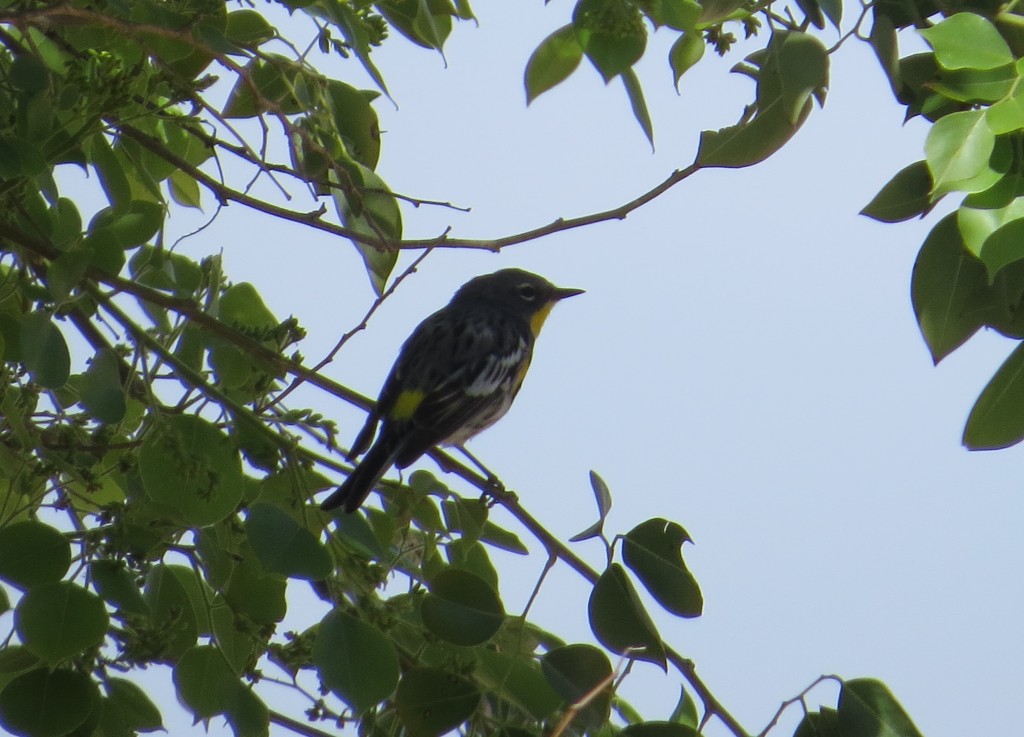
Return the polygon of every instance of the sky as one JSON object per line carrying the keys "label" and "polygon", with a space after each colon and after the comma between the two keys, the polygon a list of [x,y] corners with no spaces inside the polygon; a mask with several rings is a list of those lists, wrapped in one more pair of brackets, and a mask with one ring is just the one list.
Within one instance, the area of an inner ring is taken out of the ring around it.
{"label": "sky", "polygon": [[[615,500],[605,530],[618,534],[653,516],[682,523],[696,542],[684,554],[704,593],[704,616],[686,621],[653,611],[665,640],[690,659],[718,698],[752,733],[760,732],[780,705],[824,673],[883,679],[927,737],[1009,733],[1024,674],[1024,637],[1021,633],[1024,494],[1020,488],[1021,448],[971,454],[959,444],[963,424],[975,398],[1014,344],[995,334],[980,334],[935,368],[913,318],[908,289],[917,248],[950,202],[921,222],[882,226],[857,213],[897,170],[923,157],[924,124],[904,119],[869,48],[853,39],[834,55],[829,100],[779,154],[748,170],[704,170],[625,219],[548,237],[501,252],[434,251],[325,371],[328,376],[373,396],[409,331],[473,275],[516,265],[587,293],[559,305],[547,321],[528,377],[511,413],[469,446],[552,532],[564,540],[595,521],[588,471],[601,473]],[[634,120],[619,82],[606,86],[586,61],[570,80],[526,107],[521,74],[533,48],[572,13],[570,3],[479,3],[479,26],[459,24],[441,57],[395,37],[374,55],[397,104],[378,102],[384,136],[379,172],[396,192],[473,208],[469,214],[442,208],[405,209],[406,236],[496,237],[615,206],[634,198],[693,160],[700,131],[733,124],[753,95],[751,81],[728,70],[742,55],[708,56],[673,89],[668,64],[669,33],[655,33],[639,69],[656,131],[654,153]],[[312,365],[364,314],[374,298],[357,251],[344,241],[230,206],[207,229],[180,246],[188,254],[222,250],[229,279],[255,283],[277,316],[296,315],[309,334],[301,349]],[[562,565],[546,581],[531,616],[570,640],[594,641],[585,620],[588,586]],[[639,663],[621,691],[649,719],[667,719],[678,695],[679,675]],[[497,555],[506,610],[521,611],[544,563],[538,543],[531,558]],[[364,417],[338,400],[306,391],[290,401],[337,418],[342,442],[351,442]],[[167,693],[165,720],[172,734],[202,733]],[[354,61],[336,60],[324,71],[369,87]],[[296,629],[327,613],[315,602],[288,621]],[[590,541],[575,548],[599,568],[604,548]],[[773,734],[789,735],[801,715],[791,709]],[[809,700],[834,706],[835,688],[823,685]],[[152,668],[143,678],[166,685],[166,674]],[[187,215],[170,221],[184,233],[193,227]],[[499,523],[517,529],[506,514],[494,512]],[[229,733],[222,719],[209,732]]]}

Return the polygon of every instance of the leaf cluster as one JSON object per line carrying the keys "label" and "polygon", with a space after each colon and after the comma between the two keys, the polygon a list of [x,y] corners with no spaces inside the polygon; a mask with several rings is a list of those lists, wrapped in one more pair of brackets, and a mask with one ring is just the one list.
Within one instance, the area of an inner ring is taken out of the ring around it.
{"label": "leaf cluster", "polygon": [[[586,57],[607,83],[617,77],[622,80],[634,115],[653,146],[653,128],[635,66],[644,55],[650,32],[662,29],[677,36],[668,54],[668,62],[677,91],[681,77],[701,59],[708,44],[721,56],[730,50],[737,37],[726,28],[733,24],[741,25],[747,38],[756,35],[761,25],[758,15],[763,14],[772,30],[800,32],[799,38],[812,38],[803,33],[811,25],[824,29],[825,18],[838,29],[842,15],[841,4],[832,0],[806,0],[797,4],[804,17],[802,23],[775,15],[767,7],[743,0],[716,0],[705,2],[693,0],[578,0],[573,11],[572,22],[556,30],[538,45],[527,64],[524,77],[527,102],[565,81]],[[827,65],[823,48],[785,52],[785,67],[766,70],[762,84],[769,85],[781,78],[789,86],[791,76],[797,87],[813,81],[812,89],[821,103],[827,83]],[[773,135],[794,127],[792,111],[784,115],[789,124],[758,123]],[[762,110],[773,107],[776,90],[759,90],[758,101]],[[766,146],[761,159],[776,150],[789,136],[782,134],[782,142]],[[773,38],[768,47],[780,48],[785,45]],[[760,66],[764,55],[747,61]],[[801,64],[808,64],[806,72],[802,72]],[[730,165],[710,161],[708,165]],[[762,78],[756,70],[750,76]],[[753,138],[763,134],[755,130]],[[797,110],[803,110],[801,99]],[[749,71],[741,67],[735,71]]]}
{"label": "leaf cluster", "polygon": [[[938,221],[921,247],[914,270],[912,296],[917,320],[935,362],[939,362],[985,326],[1018,341],[1024,336],[1024,184],[1024,109],[1021,105],[1024,68],[1021,39],[1022,17],[1015,8],[977,7],[931,21],[940,8],[925,4],[889,3],[875,5],[875,20],[870,40],[908,117],[920,116],[932,122],[925,144],[925,159],[901,170],[864,209],[864,214],[884,222],[898,222],[927,214],[943,197],[958,196],[955,211]],[[964,430],[963,442],[971,449],[1002,448],[1024,440],[1024,387],[1019,380],[1024,353],[1020,348],[1012,352],[977,399]],[[914,24],[932,50],[899,58],[897,30]]]}
{"label": "leaf cluster", "polygon": [[[278,32],[271,13],[211,0],[63,3],[26,0],[0,6],[0,577],[7,586],[0,605],[13,610],[13,628],[0,655],[0,724],[15,735],[119,737],[162,729],[161,711],[125,674],[152,665],[171,667],[179,700],[199,721],[224,717],[238,737],[266,735],[272,721],[293,728],[297,721],[266,708],[265,688],[288,688],[308,701],[309,731],[353,720],[363,734],[586,734],[689,737],[716,718],[737,736],[746,733],[697,676],[694,666],[663,640],[646,602],[651,598],[670,615],[699,616],[704,598],[681,553],[689,537],[680,524],[656,517],[609,541],[602,532],[612,497],[596,474],[592,478],[601,519],[578,539],[601,538],[608,556],[599,574],[537,524],[512,498],[500,499],[549,556],[569,564],[592,584],[587,617],[598,646],[565,641],[506,609],[493,553],[527,554],[519,534],[493,522],[489,505],[460,498],[427,473],[381,487],[384,509],[328,518],[311,499],[349,469],[335,459],[334,424],[312,410],[285,404],[289,391],[303,381],[365,409],[367,400],[305,367],[294,347],[304,334],[295,319],[275,316],[252,284],[231,282],[217,257],[189,258],[168,237],[170,212],[236,205],[353,240],[381,297],[404,238],[401,202],[377,171],[381,142],[374,102],[389,91],[370,54],[392,31],[440,54],[456,20],[473,18],[467,2],[282,0],[281,9],[304,20],[311,34],[302,50]],[[755,81],[755,96],[736,125],[702,134],[697,160],[691,168],[748,166],[765,159],[791,138],[828,89],[829,52],[809,29],[842,20],[835,0],[798,2],[799,21],[763,5],[733,0],[580,0],[569,23],[544,40],[526,66],[529,100],[566,79],[585,55],[606,81],[620,76],[645,135],[654,137],[635,67],[654,28],[676,33],[668,64],[675,82],[712,46],[721,53],[765,22],[771,36],[734,69]],[[647,721],[617,695],[618,685],[638,660],[679,672],[681,700],[664,720]],[[324,602],[317,623],[302,633],[279,631],[298,588],[312,587]],[[317,71],[317,54],[358,62],[378,88],[366,91]],[[256,180],[310,197],[320,208],[302,212],[250,194]],[[90,213],[64,175],[72,168],[87,172],[103,205]],[[849,687],[871,714],[894,711],[887,690]],[[949,153],[948,191],[975,176]],[[842,728],[847,737],[878,733],[867,718]],[[894,734],[915,735],[909,722],[880,721]],[[682,174],[634,202],[636,208],[682,178]],[[329,199],[342,225],[325,218]],[[462,468],[461,477],[490,489]]]}

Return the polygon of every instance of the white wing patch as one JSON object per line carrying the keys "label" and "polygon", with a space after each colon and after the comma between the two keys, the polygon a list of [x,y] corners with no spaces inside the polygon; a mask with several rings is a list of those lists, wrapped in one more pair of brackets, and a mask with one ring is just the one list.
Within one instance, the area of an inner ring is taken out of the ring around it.
{"label": "white wing patch", "polygon": [[482,397],[491,395],[498,391],[507,389],[515,378],[516,370],[520,365],[527,350],[527,342],[521,338],[518,347],[512,352],[500,357],[490,356],[480,373],[465,390],[466,395],[476,397]]}
{"label": "white wing patch", "polygon": [[516,387],[511,386],[517,379],[517,375],[529,348],[525,340],[521,339],[516,349],[511,353],[499,358],[489,358],[482,371],[465,390],[465,394],[470,397],[476,397],[480,403],[478,408],[465,425],[444,440],[442,444],[459,446],[491,425],[507,413],[514,399]]}

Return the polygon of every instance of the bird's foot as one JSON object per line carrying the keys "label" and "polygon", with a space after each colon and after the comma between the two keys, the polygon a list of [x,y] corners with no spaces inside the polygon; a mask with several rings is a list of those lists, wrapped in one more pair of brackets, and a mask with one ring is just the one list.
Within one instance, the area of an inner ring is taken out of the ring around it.
{"label": "bird's foot", "polygon": [[497,504],[513,503],[518,500],[517,494],[513,491],[507,490],[502,482],[495,476],[489,474],[485,483],[486,485],[481,494],[480,501],[489,508]]}

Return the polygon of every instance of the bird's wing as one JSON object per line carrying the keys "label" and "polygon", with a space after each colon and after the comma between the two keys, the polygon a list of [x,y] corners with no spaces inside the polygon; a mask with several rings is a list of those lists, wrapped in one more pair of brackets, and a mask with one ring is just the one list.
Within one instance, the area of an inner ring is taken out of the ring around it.
{"label": "bird's wing", "polygon": [[441,328],[425,323],[410,337],[388,381],[403,390],[391,392],[388,417],[392,417],[401,400],[401,392],[420,391],[415,409],[410,415],[403,433],[407,438],[402,451],[395,462],[401,468],[412,462],[431,447],[443,442],[461,443],[474,433],[461,433],[467,427],[481,429],[500,417],[507,410],[520,378],[520,369],[530,350],[530,345],[526,337],[502,324],[499,316],[492,315],[485,319],[465,319],[454,324],[448,323]]}

